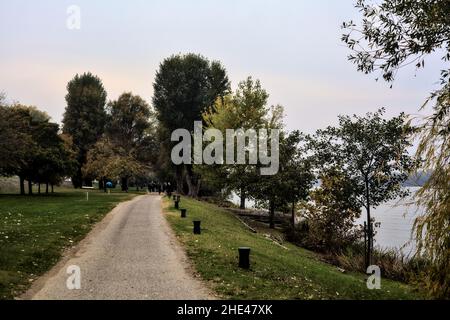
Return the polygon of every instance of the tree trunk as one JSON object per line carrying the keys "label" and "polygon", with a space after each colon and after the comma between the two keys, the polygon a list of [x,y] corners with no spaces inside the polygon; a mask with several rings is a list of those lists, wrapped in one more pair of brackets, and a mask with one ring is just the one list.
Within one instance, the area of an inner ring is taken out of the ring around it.
{"label": "tree trunk", "polygon": [[190,165],[186,165],[186,183],[187,181],[189,191],[188,192],[188,196],[195,198],[199,196],[198,195],[200,188],[200,183],[199,179],[197,182],[195,176],[192,170],[192,166]]}
{"label": "tree trunk", "polygon": [[80,166],[77,170],[76,174],[72,177],[71,176],[72,182],[72,183],[75,189],[80,189],[82,186],[82,175],[81,168]]}
{"label": "tree trunk", "polygon": [[20,193],[21,195],[25,195],[25,187],[24,182],[25,180],[23,176],[21,176],[19,177],[20,181]]}
{"label": "tree trunk", "polygon": [[243,211],[246,207],[246,196],[245,192],[242,187],[240,191],[240,209],[243,209]]}
{"label": "tree trunk", "polygon": [[[88,187],[92,187],[93,186],[93,182],[91,178],[86,178],[82,180],[84,184],[84,186]],[[81,188],[83,185],[82,183],[82,185]]]}
{"label": "tree trunk", "polygon": [[270,201],[270,205],[269,220],[270,227],[271,229],[275,229],[274,217],[275,213],[275,206],[274,201]]}
{"label": "tree trunk", "polygon": [[176,183],[177,193],[180,194],[184,194],[183,185],[183,169],[182,165],[178,165],[177,167],[176,165]]}
{"label": "tree trunk", "polygon": [[30,178],[28,181],[28,194],[31,195],[33,194],[32,187],[32,183]]}
{"label": "tree trunk", "polygon": [[200,193],[201,183],[202,185],[202,180],[200,179],[198,179],[195,192],[195,197],[198,197]]}
{"label": "tree trunk", "polygon": [[50,183],[46,182],[46,194],[50,193],[49,192],[49,184]]}
{"label": "tree trunk", "polygon": [[186,180],[188,187],[188,196],[190,196],[191,197],[193,193],[193,187],[194,189],[193,185],[192,178],[189,174],[186,174]]}
{"label": "tree trunk", "polygon": [[295,228],[295,219],[296,221],[295,217],[296,219],[295,210],[295,201],[292,202],[291,215],[291,220],[292,228]]}
{"label": "tree trunk", "polygon": [[41,194],[41,184],[42,183],[38,182],[38,194]]}
{"label": "tree trunk", "polygon": [[51,184],[51,193],[54,193],[54,186],[55,185]]}
{"label": "tree trunk", "polygon": [[370,203],[370,199],[369,184],[367,178],[365,183],[366,189],[366,200],[367,222],[367,248],[365,260],[366,269],[371,265],[373,246],[373,233],[371,220]]}
{"label": "tree trunk", "polygon": [[125,192],[128,192],[128,177],[123,177],[121,180],[121,190]]}
{"label": "tree trunk", "polygon": [[106,192],[107,194],[107,181],[105,177],[104,177],[100,180],[102,180],[102,186],[105,194]]}
{"label": "tree trunk", "polygon": [[105,182],[103,177],[99,179],[99,183],[98,186],[99,190],[105,189],[104,188],[104,186]]}

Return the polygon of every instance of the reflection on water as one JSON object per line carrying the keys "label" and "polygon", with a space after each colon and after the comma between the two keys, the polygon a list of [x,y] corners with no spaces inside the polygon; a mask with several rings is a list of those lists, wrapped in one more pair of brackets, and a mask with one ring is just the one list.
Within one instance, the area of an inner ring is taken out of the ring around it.
{"label": "reflection on water", "polygon": [[[406,203],[411,199],[406,199],[402,200],[397,200],[386,203],[376,208],[371,210],[372,215],[375,219],[376,222],[380,222],[380,227],[376,229],[377,233],[375,237],[375,246],[383,248],[393,248],[400,249],[405,254],[410,254],[415,248],[415,244],[411,234],[415,218],[419,215],[423,213],[423,211],[414,206],[407,206]],[[358,224],[363,224],[366,218],[365,210],[363,210],[362,215],[356,222]],[[239,203],[239,199],[237,195],[233,194],[231,201],[238,205]],[[413,195],[419,188],[416,187],[408,188]],[[255,204],[250,201],[247,202],[247,207],[251,207]]]}

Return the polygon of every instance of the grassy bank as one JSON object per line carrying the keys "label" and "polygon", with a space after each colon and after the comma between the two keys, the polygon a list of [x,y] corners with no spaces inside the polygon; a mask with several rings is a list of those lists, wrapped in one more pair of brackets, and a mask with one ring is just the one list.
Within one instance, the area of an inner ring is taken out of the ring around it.
{"label": "grassy bank", "polygon": [[[401,283],[383,279],[381,283],[381,290],[368,290],[366,284],[366,275],[357,273],[342,273],[335,267],[318,260],[317,256],[313,253],[288,243],[284,243],[285,249],[262,235],[252,233],[239,221],[228,212],[214,205],[190,199],[182,198],[181,207],[188,209],[188,219],[181,219],[179,212],[172,207],[172,201],[166,198],[165,202],[168,219],[180,240],[183,244],[197,271],[205,280],[209,282],[214,290],[224,298],[235,299],[413,299],[418,297],[411,288]],[[237,249],[242,246],[251,247],[251,270],[245,271],[237,267],[238,255]],[[203,234],[195,237],[192,233],[192,220],[202,220]]]}
{"label": "grassy bank", "polygon": [[0,299],[11,299],[27,289],[35,278],[51,268],[60,258],[64,248],[74,245],[88,233],[94,223],[98,222],[118,203],[132,198],[136,194],[114,193],[108,195],[95,190],[89,191],[89,201],[86,201],[86,191],[75,191],[66,189],[52,195],[21,196],[17,195],[0,195]]}

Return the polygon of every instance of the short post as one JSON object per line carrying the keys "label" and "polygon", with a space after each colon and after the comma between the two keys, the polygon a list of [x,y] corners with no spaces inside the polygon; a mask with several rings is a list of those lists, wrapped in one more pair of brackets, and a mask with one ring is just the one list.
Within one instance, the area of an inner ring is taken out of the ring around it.
{"label": "short post", "polygon": [[239,253],[239,267],[245,269],[249,269],[250,267],[250,250],[252,250],[248,247],[241,247],[238,249]]}
{"label": "short post", "polygon": [[187,214],[185,213],[187,213],[187,209],[181,209],[181,218],[186,218]]}
{"label": "short post", "polygon": [[177,201],[175,201],[175,209],[179,209],[179,202]]}
{"label": "short post", "polygon": [[197,221],[193,221],[194,226],[193,231],[193,233],[197,235],[201,234],[201,221],[195,220]]}
{"label": "short post", "polygon": [[178,194],[176,200],[180,202],[181,200],[181,196],[179,195]]}
{"label": "short post", "polygon": [[86,192],[86,201],[89,201],[89,192]]}

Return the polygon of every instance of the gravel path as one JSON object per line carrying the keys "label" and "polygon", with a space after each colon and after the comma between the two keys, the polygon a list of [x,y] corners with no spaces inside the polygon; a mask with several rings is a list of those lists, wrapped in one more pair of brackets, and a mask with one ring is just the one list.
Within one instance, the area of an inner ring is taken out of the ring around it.
{"label": "gravel path", "polygon": [[[189,300],[202,299],[213,299],[211,295],[199,280],[193,277],[184,254],[162,214],[160,197],[152,195],[138,197],[131,201],[120,204],[99,223],[80,244],[65,256],[51,271],[36,282],[27,294],[23,295],[24,299],[161,299]],[[66,283],[69,276],[66,272],[70,265],[79,266],[81,271],[81,290],[68,290]]]}

